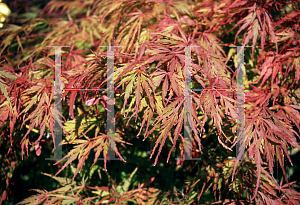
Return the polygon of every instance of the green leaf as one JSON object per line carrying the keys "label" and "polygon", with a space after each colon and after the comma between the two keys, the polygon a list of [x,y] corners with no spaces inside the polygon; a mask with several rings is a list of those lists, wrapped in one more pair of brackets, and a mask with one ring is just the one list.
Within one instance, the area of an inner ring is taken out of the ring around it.
{"label": "green leaf", "polygon": [[130,184],[131,181],[135,173],[137,172],[138,168],[137,166],[134,171],[133,171],[128,179],[127,178],[123,186],[122,187],[123,191],[126,193],[128,191]]}
{"label": "green leaf", "polygon": [[295,93],[298,99],[299,98],[300,100],[300,88],[298,88],[295,92]]}
{"label": "green leaf", "polygon": [[11,110],[13,110],[12,107],[12,105],[9,97],[8,94],[6,87],[6,85],[0,81],[0,88],[2,93],[3,93],[7,100],[9,104]]}
{"label": "green leaf", "polygon": [[42,173],[42,174],[52,178],[53,179],[54,179],[63,185],[72,184],[70,185],[74,185],[77,183],[74,181],[72,181],[72,179],[60,177],[56,177],[52,175],[46,173]]}

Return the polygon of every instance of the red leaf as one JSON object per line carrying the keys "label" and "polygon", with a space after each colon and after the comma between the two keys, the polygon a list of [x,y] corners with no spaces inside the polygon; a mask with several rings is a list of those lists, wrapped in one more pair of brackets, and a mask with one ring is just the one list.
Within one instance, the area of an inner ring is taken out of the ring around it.
{"label": "red leaf", "polygon": [[162,99],[165,106],[165,97],[167,93],[168,89],[168,79],[166,75],[166,79],[165,77],[162,90]]}
{"label": "red leaf", "polygon": [[42,147],[38,144],[40,143],[38,143],[33,147],[35,147],[35,151],[37,156],[40,156]]}
{"label": "red leaf", "polygon": [[86,100],[85,103],[87,106],[91,106],[96,105],[99,101],[100,100],[99,97],[96,101],[96,98],[91,98],[93,99]]}
{"label": "red leaf", "polygon": [[77,93],[77,91],[72,91],[70,95],[69,106],[69,110],[70,116],[74,121],[74,112],[73,108],[75,101]]}
{"label": "red leaf", "polygon": [[145,43],[144,43],[141,48],[139,52],[139,53],[138,61],[142,59],[140,58],[144,55],[145,51]]}
{"label": "red leaf", "polygon": [[260,85],[263,86],[264,82],[269,78],[272,73],[272,68],[269,68],[266,73]]}

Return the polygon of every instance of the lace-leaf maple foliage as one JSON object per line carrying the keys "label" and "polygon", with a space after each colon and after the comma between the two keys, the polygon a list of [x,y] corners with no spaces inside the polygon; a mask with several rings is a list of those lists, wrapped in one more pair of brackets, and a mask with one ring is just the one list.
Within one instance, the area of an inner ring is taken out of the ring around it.
{"label": "lace-leaf maple foliage", "polygon": [[[191,179],[186,182],[184,197],[174,200],[170,197],[168,203],[190,204],[199,201],[203,195],[209,191],[213,191],[216,203],[229,202],[233,204],[247,203],[264,204],[299,204],[300,193],[296,191],[294,182],[289,182],[285,167],[285,157],[292,164],[288,151],[289,147],[300,148],[297,140],[300,136],[293,128],[293,124],[300,130],[299,58],[300,46],[299,33],[300,18],[299,3],[292,1],[188,1],[162,0],[138,1],[134,0],[126,1],[111,0],[99,1],[58,1],[52,0],[46,7],[40,17],[32,19],[24,25],[7,25],[0,32],[3,37],[1,56],[7,61],[1,61],[1,96],[0,105],[2,137],[12,144],[20,140],[23,159],[23,150],[28,150],[29,144],[36,147],[36,155],[42,152],[41,141],[47,130],[54,136],[54,93],[53,89],[54,49],[45,48],[50,45],[71,45],[70,50],[63,49],[62,58],[62,82],[65,87],[86,88],[98,87],[106,88],[107,79],[106,72],[106,48],[98,46],[111,45],[123,46],[114,48],[115,82],[116,102],[124,102],[115,118],[122,116],[129,117],[126,125],[122,124],[116,131],[116,157],[125,158],[118,151],[132,145],[124,130],[132,126],[132,121],[137,122],[139,115],[142,119],[138,134],[156,144],[152,148],[150,158],[155,155],[154,166],[158,163],[163,147],[170,141],[171,145],[167,161],[171,160],[171,152],[178,147],[183,158],[183,136],[185,76],[184,77],[185,55],[184,46],[192,46],[191,51],[193,85],[204,88],[235,88],[237,54],[234,48],[228,50],[228,46],[237,43],[243,46],[252,45],[252,52],[245,70],[253,76],[245,78],[245,133],[246,157],[254,160],[229,160],[229,156],[235,145],[236,111],[236,93],[216,90],[212,91],[192,92],[192,103],[193,157],[203,157],[202,165]],[[52,191],[36,190],[38,194],[24,200],[19,204],[64,203],[89,204],[95,203],[118,204],[133,202],[140,204],[155,204],[163,201],[158,189],[148,185],[155,179],[155,175],[144,183],[140,183],[136,189],[128,189],[136,169],[122,186],[110,178],[112,187],[91,187],[87,185],[88,177],[84,177],[81,184],[73,180],[82,169],[89,155],[95,152],[91,171],[96,164],[98,157],[106,155],[105,115],[100,114],[99,109],[107,109],[106,91],[94,92],[70,91],[65,90],[62,96],[64,106],[68,108],[70,119],[64,119],[63,128],[65,136],[63,144],[74,145],[65,157],[55,164],[64,163],[55,176],[47,175],[61,183],[61,188]],[[227,155],[220,160],[204,158],[208,151],[203,144],[208,138],[215,138]],[[73,178],[68,184],[57,175],[68,166],[75,163],[77,168],[72,166]],[[273,177],[275,161],[278,161],[284,175],[279,185]],[[17,121],[21,122],[21,129],[26,123],[27,133],[19,140],[13,133],[19,127]],[[38,129],[39,136],[36,140],[29,137],[29,132]],[[17,74],[13,68],[20,63],[26,63]],[[94,195],[86,197],[79,193],[88,191]],[[233,194],[232,199],[223,193],[224,189]],[[13,58],[10,54],[10,49],[18,49]],[[182,165],[185,160],[178,160],[177,165]],[[90,108],[86,111],[80,102]],[[104,171],[108,162],[104,159]],[[103,107],[98,106],[100,101]]]}

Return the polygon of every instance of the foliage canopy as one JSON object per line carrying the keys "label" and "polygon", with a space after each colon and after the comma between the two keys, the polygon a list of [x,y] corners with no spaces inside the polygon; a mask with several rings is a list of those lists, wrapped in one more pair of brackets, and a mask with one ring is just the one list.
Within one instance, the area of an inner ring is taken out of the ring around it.
{"label": "foliage canopy", "polygon": [[[71,46],[62,50],[62,77],[63,87],[88,88],[106,88],[107,78],[107,65],[106,48],[98,46],[119,45],[114,50],[116,129],[116,157],[124,158],[127,162],[105,161],[102,168],[97,158],[106,155],[106,91],[64,91],[62,96],[63,112],[64,146],[69,148],[61,161],[56,162],[55,177],[52,172],[43,174],[59,182],[60,186],[52,190],[36,189],[37,194],[23,200],[20,204],[147,204],[209,204],[213,203],[248,204],[299,204],[300,196],[297,185],[289,180],[285,162],[292,163],[288,149],[299,148],[300,112],[300,88],[298,83],[300,78],[300,44],[299,33],[300,18],[299,1],[239,1],[225,0],[221,1],[131,0],[119,0],[61,1],[51,0],[43,9],[23,14],[21,19],[13,16],[0,32],[1,37],[0,100],[1,153],[2,173],[1,202],[7,201],[11,175],[21,158],[29,160],[29,152],[35,152],[36,156],[50,155],[49,147],[53,147],[54,117],[54,92],[53,88],[54,70],[54,49],[45,47],[51,45]],[[193,45],[192,50],[192,72],[194,88],[236,88],[237,54],[236,49],[228,47],[235,44],[245,46],[251,45],[252,49],[245,48],[245,134],[246,156],[252,160],[230,160],[236,141],[236,93],[218,90],[212,91],[192,92],[193,157],[200,157],[199,161],[175,161],[175,155],[183,156],[184,76],[185,51],[183,46]],[[274,177],[274,163],[279,163],[282,173],[279,185]],[[122,167],[129,172],[122,172],[124,177],[117,183]],[[151,149],[149,160],[145,149]],[[182,182],[175,181],[177,175]]]}

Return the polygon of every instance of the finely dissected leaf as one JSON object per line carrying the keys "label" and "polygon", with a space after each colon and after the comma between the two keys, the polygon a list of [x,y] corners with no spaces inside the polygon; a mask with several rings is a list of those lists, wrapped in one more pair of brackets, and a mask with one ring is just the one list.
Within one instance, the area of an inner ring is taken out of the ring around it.
{"label": "finely dissected leaf", "polygon": [[168,77],[165,77],[162,90],[162,99],[165,106],[165,99],[167,92],[169,89],[168,81]]}
{"label": "finely dissected leaf", "polygon": [[131,81],[130,82],[127,86],[125,92],[124,100],[123,109],[125,113],[125,106],[129,97],[129,96],[132,92],[133,85],[135,81],[135,75],[131,77]]}
{"label": "finely dissected leaf", "polygon": [[[159,172],[165,180],[163,184],[173,189],[167,191],[145,186],[150,184],[146,182],[130,189],[133,174],[140,175],[136,168],[124,184],[118,183],[109,177],[109,184],[95,188],[86,186],[90,181],[101,184],[104,180],[94,181],[95,171],[103,168],[95,165],[101,154],[107,155],[107,138],[104,132],[106,123],[105,112],[114,102],[107,99],[106,91],[93,90],[85,91],[64,90],[62,94],[63,113],[59,116],[67,116],[61,126],[64,131],[63,144],[69,143],[72,148],[64,158],[69,160],[60,165],[61,160],[55,164],[59,166],[59,173],[72,163],[73,181],[80,171],[81,184],[71,183],[49,192],[36,189],[39,194],[26,199],[22,203],[49,204],[159,204],[226,203],[251,204],[298,204],[300,194],[294,190],[294,184],[288,182],[285,159],[293,163],[288,151],[289,147],[300,149],[297,140],[300,121],[298,83],[300,79],[299,54],[299,3],[279,1],[169,1],[120,1],[116,0],[96,1],[53,1],[49,2],[43,12],[49,17],[39,16],[29,21],[21,15],[21,26],[12,25],[18,18],[4,25],[0,32],[3,39],[1,51],[2,58],[0,76],[0,105],[1,147],[8,145],[7,155],[2,155],[9,168],[11,161],[10,154],[17,154],[16,144],[20,139],[23,160],[23,150],[29,155],[28,146],[41,158],[45,145],[44,133],[51,135],[56,146],[54,134],[57,109],[54,103],[53,81],[55,49],[51,48],[47,55],[42,55],[46,46],[71,44],[70,51],[62,50],[62,87],[67,88],[107,88],[107,48],[98,46],[114,45],[114,54],[115,111],[124,113],[124,117],[130,115],[126,125],[119,116],[115,114],[116,132],[116,141],[122,145],[135,136],[138,127],[138,135],[144,134],[144,140],[149,137],[152,148],[151,158],[159,145],[158,153],[154,163],[158,162],[159,156],[171,147],[167,161],[172,160],[171,151],[179,146],[182,158],[186,149],[192,149],[192,158],[202,158],[185,167],[183,158],[171,164],[186,180],[179,190],[169,183],[170,179]],[[245,155],[251,159],[241,161],[242,153],[233,161],[228,160],[236,143],[237,120],[238,116],[236,101],[238,95],[236,88],[237,67],[240,53],[236,53],[233,43],[241,45],[244,50],[245,81],[244,85],[245,101],[244,105],[245,123]],[[186,109],[184,101],[191,96],[191,115],[189,122],[193,131],[192,142],[184,147],[183,126]],[[187,59],[191,57],[191,71],[193,87],[203,90],[193,90],[188,97],[184,70]],[[3,170],[7,187],[0,199],[0,203],[10,198],[10,179],[13,169],[6,172],[5,164]],[[284,175],[278,185],[273,175],[275,162],[278,161]],[[94,150],[95,156],[90,170],[82,170]],[[191,56],[185,56],[185,47],[191,46]],[[196,166],[199,170],[192,175],[187,173]],[[147,177],[156,187],[155,176]],[[135,116],[135,124],[127,124]],[[116,156],[122,158],[119,152],[116,146]],[[247,50],[246,46],[252,46],[252,53]],[[74,104],[78,112],[77,117],[74,111]],[[55,177],[58,181],[63,182],[62,178]],[[103,160],[105,170],[107,160]],[[228,180],[231,174],[234,181]],[[176,144],[178,137],[182,140]],[[5,142],[9,137],[10,143]]]}
{"label": "finely dissected leaf", "polygon": [[42,174],[50,177],[54,179],[60,183],[64,185],[67,184],[71,184],[72,185],[76,184],[76,182],[71,180],[71,179],[59,177],[56,177],[46,173],[42,173]]}
{"label": "finely dissected leaf", "polygon": [[71,92],[69,103],[70,104],[69,109],[70,116],[73,120],[74,119],[74,115],[73,106],[74,105],[77,93],[77,91],[72,91],[74,92]]}
{"label": "finely dissected leaf", "polygon": [[[145,77],[147,76],[141,75],[142,87],[143,87],[150,102],[152,109],[154,109],[154,104],[151,96],[149,91],[151,90],[152,87],[152,92],[154,92],[154,86],[153,86],[151,81],[147,79],[149,78]],[[151,89],[150,87],[151,85]]]}
{"label": "finely dissected leaf", "polygon": [[2,93],[3,93],[9,104],[11,111],[12,109],[12,107],[10,99],[8,95],[8,94],[5,84],[1,82],[2,80],[0,82],[0,89]]}
{"label": "finely dissected leaf", "polygon": [[133,177],[137,171],[138,169],[138,167],[135,168],[135,169],[131,174],[128,179],[127,178],[122,188],[124,192],[127,192],[129,188],[129,186]]}

